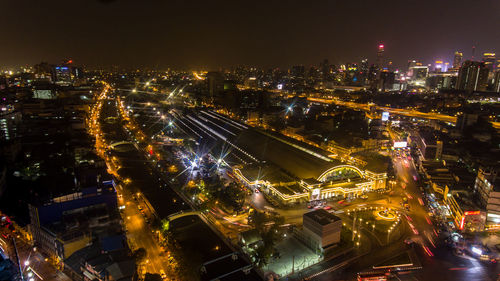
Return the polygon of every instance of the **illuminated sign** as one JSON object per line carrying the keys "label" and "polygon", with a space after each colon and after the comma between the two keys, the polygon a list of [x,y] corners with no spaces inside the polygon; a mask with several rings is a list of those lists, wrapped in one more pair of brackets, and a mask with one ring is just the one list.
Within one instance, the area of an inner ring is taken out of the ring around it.
{"label": "illuminated sign", "polygon": [[480,213],[480,211],[468,211],[464,212],[465,217],[466,216],[471,215],[479,215]]}
{"label": "illuminated sign", "polygon": [[382,115],[382,119],[380,120],[384,121],[388,121],[389,117],[389,112],[383,112]]}
{"label": "illuminated sign", "polygon": [[459,229],[462,230],[463,230],[464,227],[465,217],[464,215],[461,220]]}
{"label": "illuminated sign", "polygon": [[282,90],[283,88],[283,84],[278,84],[277,87],[278,90]]}
{"label": "illuminated sign", "polygon": [[393,147],[396,148],[406,148],[407,146],[407,142],[403,141],[398,141],[400,142],[394,142],[394,143]]}

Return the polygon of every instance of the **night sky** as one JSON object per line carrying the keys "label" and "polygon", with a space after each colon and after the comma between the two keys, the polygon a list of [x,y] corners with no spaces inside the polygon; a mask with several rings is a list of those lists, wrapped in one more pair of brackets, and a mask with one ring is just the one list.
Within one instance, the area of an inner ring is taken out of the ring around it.
{"label": "night sky", "polygon": [[71,58],[78,64],[93,67],[115,65],[126,67],[191,68],[215,69],[243,64],[260,67],[288,67],[296,64],[317,65],[325,57],[333,63],[356,61],[366,57],[373,63],[378,43],[383,42],[386,47],[386,56],[399,66],[405,66],[408,59],[417,59],[429,64],[436,59],[452,60],[454,50],[464,51],[464,58],[470,58],[472,45],[476,45],[476,58],[485,51],[500,52],[500,0],[352,0],[334,1],[310,0],[306,1],[284,0],[251,1],[143,0],[2,0],[0,4],[0,23],[3,35],[0,41],[0,68],[11,67],[43,61],[58,62],[63,58]]}

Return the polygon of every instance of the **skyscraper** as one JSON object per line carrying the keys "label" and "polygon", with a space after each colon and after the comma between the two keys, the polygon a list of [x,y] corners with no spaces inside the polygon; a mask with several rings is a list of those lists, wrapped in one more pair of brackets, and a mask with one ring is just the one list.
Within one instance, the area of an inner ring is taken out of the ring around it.
{"label": "skyscraper", "polygon": [[489,71],[483,62],[479,62],[467,60],[461,65],[458,76],[456,89],[460,90],[473,91],[485,91],[487,86],[488,80],[488,75]]}
{"label": "skyscraper", "polygon": [[496,67],[495,62],[496,64],[496,54],[494,53],[485,53],[484,52],[482,61],[484,62],[486,67],[487,67],[490,72],[492,72],[494,71]]}
{"label": "skyscraper", "polygon": [[379,69],[383,69],[384,67],[384,59],[383,55],[384,53],[384,46],[385,45],[381,44],[378,47],[377,56],[376,65]]}
{"label": "skyscraper", "polygon": [[496,92],[500,93],[500,71],[497,71],[494,76],[494,86],[493,91]]}
{"label": "skyscraper", "polygon": [[461,65],[463,56],[464,55],[460,52],[456,51],[454,56],[453,67],[455,69],[459,69]]}
{"label": "skyscraper", "polygon": [[328,80],[328,79],[330,72],[330,65],[328,59],[325,59],[320,63],[319,68],[321,73],[321,77],[324,81]]}

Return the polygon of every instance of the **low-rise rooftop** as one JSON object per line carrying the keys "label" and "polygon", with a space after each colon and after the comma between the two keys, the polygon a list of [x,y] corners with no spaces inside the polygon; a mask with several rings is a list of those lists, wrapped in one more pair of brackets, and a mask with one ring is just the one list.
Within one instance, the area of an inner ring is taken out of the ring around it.
{"label": "low-rise rooftop", "polygon": [[318,223],[322,225],[322,226],[330,224],[341,220],[340,218],[334,215],[323,209],[320,209],[305,213],[303,216],[309,218]]}

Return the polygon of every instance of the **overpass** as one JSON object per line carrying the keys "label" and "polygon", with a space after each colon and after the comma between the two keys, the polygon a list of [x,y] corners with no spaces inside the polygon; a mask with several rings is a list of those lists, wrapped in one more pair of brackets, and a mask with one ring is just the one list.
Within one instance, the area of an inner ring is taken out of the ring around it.
{"label": "overpass", "polygon": [[[411,110],[395,108],[373,105],[342,101],[334,99],[312,98],[308,98],[308,101],[345,106],[350,108],[362,110],[366,111],[370,111],[370,107],[374,106],[377,110],[386,111],[392,114],[401,115],[411,117],[442,121],[451,123],[456,124],[457,121],[457,117],[443,114],[435,113],[428,113],[422,112],[415,110]],[[500,122],[490,122],[495,129],[500,130]]]}

